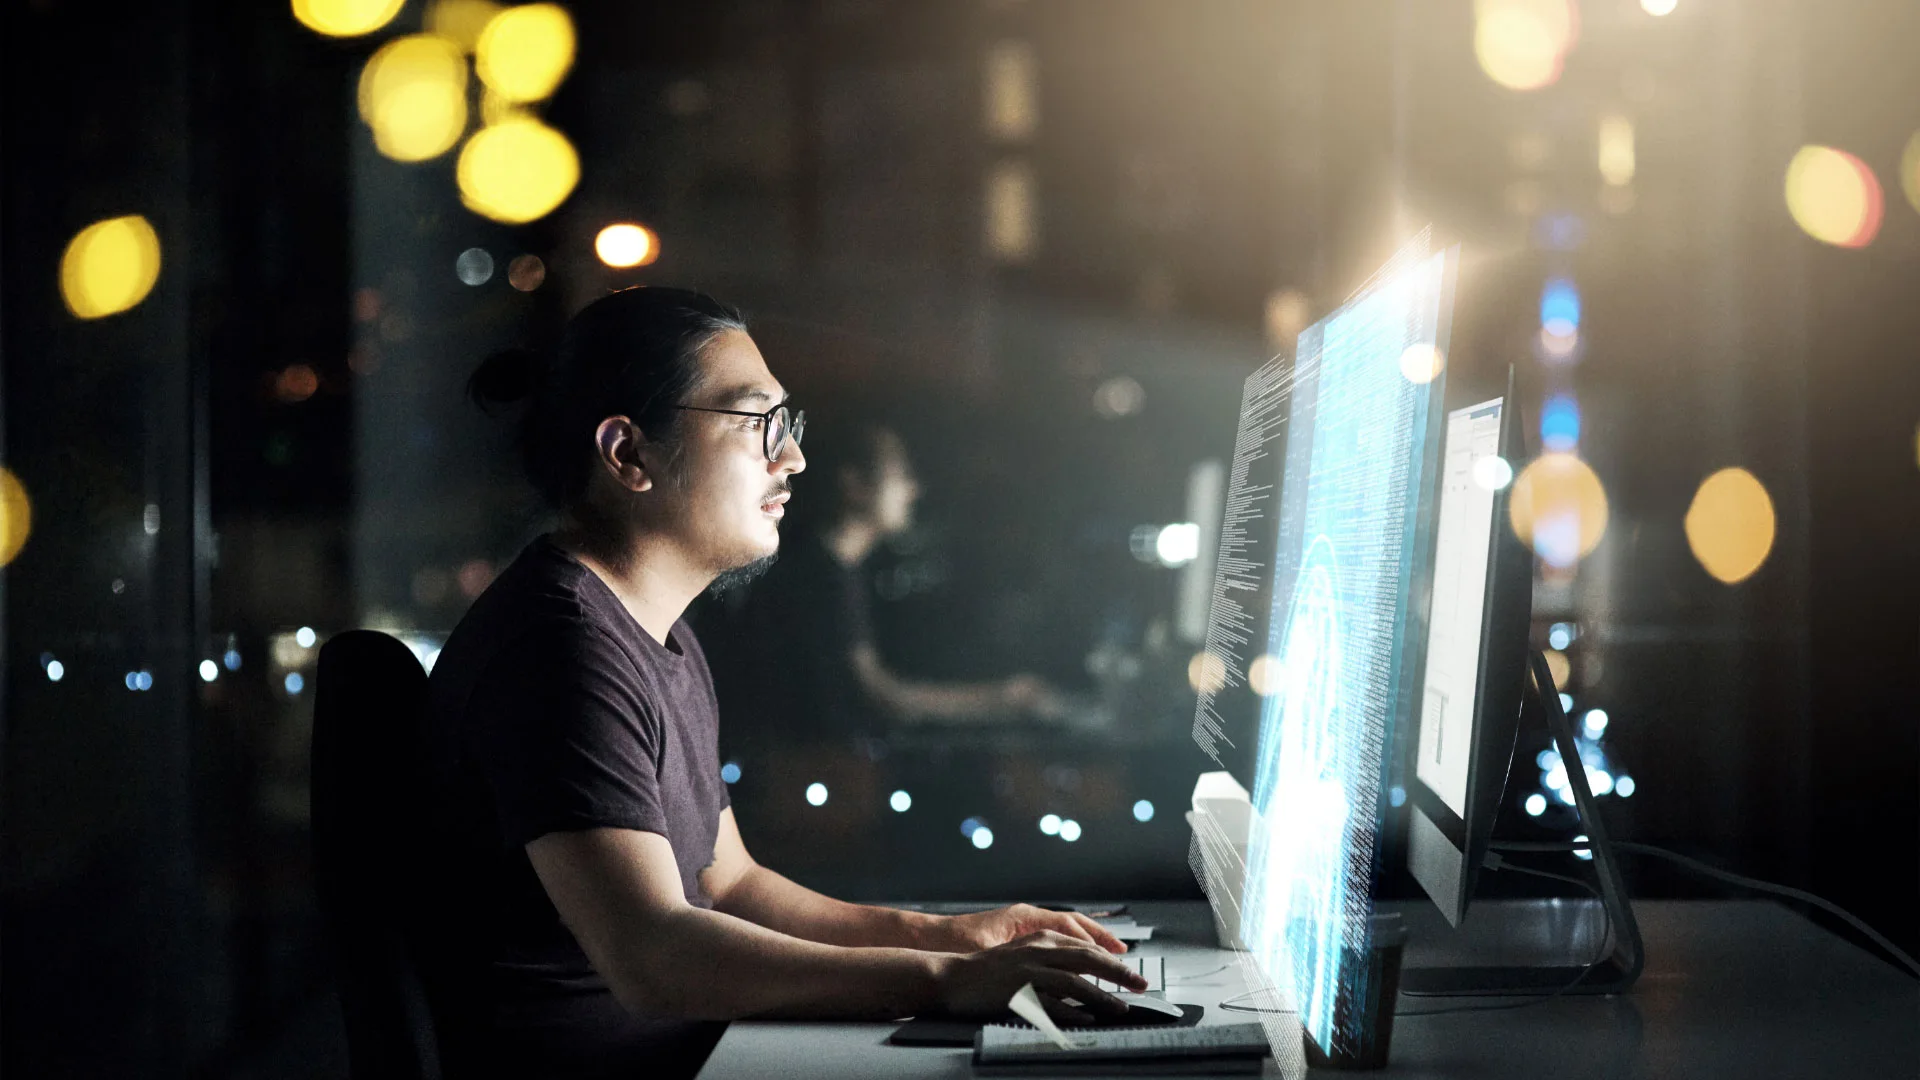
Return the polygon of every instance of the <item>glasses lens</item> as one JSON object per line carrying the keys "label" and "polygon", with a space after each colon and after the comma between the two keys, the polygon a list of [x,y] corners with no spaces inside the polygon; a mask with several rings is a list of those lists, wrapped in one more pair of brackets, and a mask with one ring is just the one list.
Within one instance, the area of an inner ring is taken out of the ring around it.
{"label": "glasses lens", "polygon": [[777,461],[784,450],[789,434],[789,410],[784,406],[779,406],[773,411],[772,418],[766,430],[766,453],[769,461]]}
{"label": "glasses lens", "polygon": [[804,410],[800,410],[792,414],[789,434],[795,446],[801,446],[806,424],[806,415]]}

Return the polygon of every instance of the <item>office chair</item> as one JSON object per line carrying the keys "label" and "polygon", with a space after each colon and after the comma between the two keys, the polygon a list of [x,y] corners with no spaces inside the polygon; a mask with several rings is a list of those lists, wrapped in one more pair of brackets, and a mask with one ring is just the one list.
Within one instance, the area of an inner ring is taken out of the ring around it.
{"label": "office chair", "polygon": [[441,1079],[441,1069],[433,1019],[422,979],[422,918],[414,912],[423,894],[417,836],[426,817],[428,700],[426,673],[408,648],[390,635],[355,629],[332,637],[320,651],[314,704],[311,793],[314,880],[320,909],[332,945],[353,1078]]}

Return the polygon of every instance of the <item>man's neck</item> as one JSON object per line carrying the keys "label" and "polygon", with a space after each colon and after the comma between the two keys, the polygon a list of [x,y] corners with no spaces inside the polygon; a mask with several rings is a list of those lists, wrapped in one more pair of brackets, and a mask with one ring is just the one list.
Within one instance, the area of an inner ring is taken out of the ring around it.
{"label": "man's neck", "polygon": [[862,564],[878,542],[879,536],[877,527],[863,519],[845,519],[828,531],[824,537],[826,549],[842,567],[852,568]]}
{"label": "man's neck", "polygon": [[615,540],[593,534],[571,522],[554,533],[551,539],[604,581],[641,628],[656,641],[664,645],[674,625],[713,577],[692,567],[676,546],[664,539],[644,535]]}

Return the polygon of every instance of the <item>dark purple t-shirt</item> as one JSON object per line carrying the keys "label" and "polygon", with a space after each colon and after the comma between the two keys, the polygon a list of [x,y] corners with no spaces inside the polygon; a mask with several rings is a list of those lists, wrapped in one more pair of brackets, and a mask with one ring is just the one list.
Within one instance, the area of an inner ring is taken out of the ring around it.
{"label": "dark purple t-shirt", "polygon": [[455,972],[440,1036],[449,1065],[544,1075],[662,1076],[691,1073],[724,1025],[631,1015],[619,1005],[555,910],[524,852],[526,843],[548,833],[606,826],[658,833],[672,843],[687,901],[710,908],[698,876],[712,861],[718,821],[729,800],[719,773],[716,701],[705,657],[685,622],[676,623],[663,646],[642,629],[603,581],[544,536],[531,544],[471,607],[441,651],[431,676],[442,850],[448,855]]}

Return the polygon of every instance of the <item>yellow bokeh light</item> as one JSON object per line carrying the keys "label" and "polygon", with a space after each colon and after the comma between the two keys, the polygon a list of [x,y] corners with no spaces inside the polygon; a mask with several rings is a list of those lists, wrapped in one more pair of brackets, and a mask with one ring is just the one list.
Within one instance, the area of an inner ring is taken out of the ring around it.
{"label": "yellow bokeh light", "polygon": [[1641,6],[1645,12],[1658,18],[1672,13],[1677,6],[1677,0],[1640,0]]}
{"label": "yellow bokeh light", "polygon": [[1916,133],[1907,143],[1902,156],[1900,168],[1901,185],[1906,196],[1916,210],[1920,212],[1920,133]]}
{"label": "yellow bokeh light", "polygon": [[1690,549],[1709,574],[1725,584],[1736,584],[1750,577],[1766,561],[1777,531],[1773,502],[1761,482],[1744,468],[1726,468],[1710,476],[1701,484],[1685,517],[1684,526]]}
{"label": "yellow bokeh light", "polygon": [[596,236],[595,252],[604,264],[616,268],[630,268],[652,264],[658,257],[659,251],[657,239],[650,229],[632,223],[618,223],[604,227]]}
{"label": "yellow bokeh light", "polygon": [[1430,343],[1420,343],[1407,347],[1400,359],[1400,369],[1404,377],[1414,384],[1428,384],[1444,370],[1446,362],[1444,353],[1437,345]]}
{"label": "yellow bokeh light", "polygon": [[490,0],[436,0],[428,7],[425,17],[425,30],[453,41],[465,51],[472,52],[487,24],[502,11],[501,5]]}
{"label": "yellow bokeh light", "polygon": [[1036,183],[1031,168],[1021,162],[1009,161],[994,166],[987,175],[985,225],[987,251],[1004,262],[1022,262],[1032,257],[1038,245],[1036,198]]}
{"label": "yellow bokeh light", "polygon": [[1803,146],[1792,159],[1786,172],[1785,193],[1789,211],[1801,228],[1814,238],[1833,245],[1854,248],[1870,243],[1879,229],[1884,208],[1880,184],[1870,169],[1855,156],[1827,146]]}
{"label": "yellow bokeh light", "polygon": [[525,102],[543,100],[551,95],[570,69],[575,55],[575,29],[571,18],[564,9],[552,3],[535,3],[506,8],[487,23],[475,46],[475,68],[482,82],[507,100]]}
{"label": "yellow bokeh light", "polygon": [[1477,0],[1474,44],[1476,57],[1487,76],[1504,87],[1522,91],[1541,88],[1557,80],[1577,32],[1577,17],[1570,0]]}
{"label": "yellow bokeh light", "polygon": [[10,470],[0,466],[0,566],[8,565],[16,558],[26,543],[31,530],[32,520],[31,504],[23,485]]}
{"label": "yellow bokeh light", "polygon": [[1269,654],[1264,654],[1255,658],[1249,666],[1248,677],[1249,686],[1257,694],[1264,697],[1272,696],[1280,691],[1285,674],[1285,668],[1279,657]]}
{"label": "yellow bokeh light", "polygon": [[474,212],[500,222],[518,224],[536,220],[559,206],[578,184],[580,169],[577,153],[563,134],[533,118],[518,118],[484,128],[470,138],[459,154],[456,176],[463,202]]}
{"label": "yellow bokeh light", "polygon": [[67,245],[60,264],[60,285],[63,299],[70,312],[81,319],[94,319],[123,312],[139,304],[151,292],[160,271],[161,255],[157,233],[143,216],[131,215],[100,221],[86,227]]}
{"label": "yellow bokeh light", "polygon": [[404,0],[291,0],[292,14],[300,23],[321,34],[336,37],[351,37],[365,35],[381,28],[393,19],[404,5]]}
{"label": "yellow bokeh light", "polygon": [[1516,535],[1552,566],[1566,568],[1593,551],[1605,534],[1609,510],[1603,486],[1590,466],[1570,452],[1547,453],[1528,464],[1513,483],[1509,498],[1509,515]]}
{"label": "yellow bokeh light", "polygon": [[388,157],[405,162],[425,161],[451,150],[465,129],[467,120],[465,61],[457,44],[436,34],[417,34],[395,38],[377,50],[364,67],[358,86],[359,111],[372,130],[377,149]]}
{"label": "yellow bokeh light", "polygon": [[1571,663],[1565,652],[1550,649],[1545,652],[1544,656],[1556,687],[1563,689],[1569,687],[1571,674]]}
{"label": "yellow bokeh light", "polygon": [[1610,116],[1602,119],[1599,131],[1598,166],[1603,177],[1609,185],[1623,186],[1632,182],[1636,170],[1635,137],[1632,121],[1622,116]]}
{"label": "yellow bokeh light", "polygon": [[1203,650],[1193,656],[1189,663],[1187,672],[1189,683],[1196,693],[1207,694],[1216,693],[1227,684],[1227,668],[1223,660],[1211,652]]}

